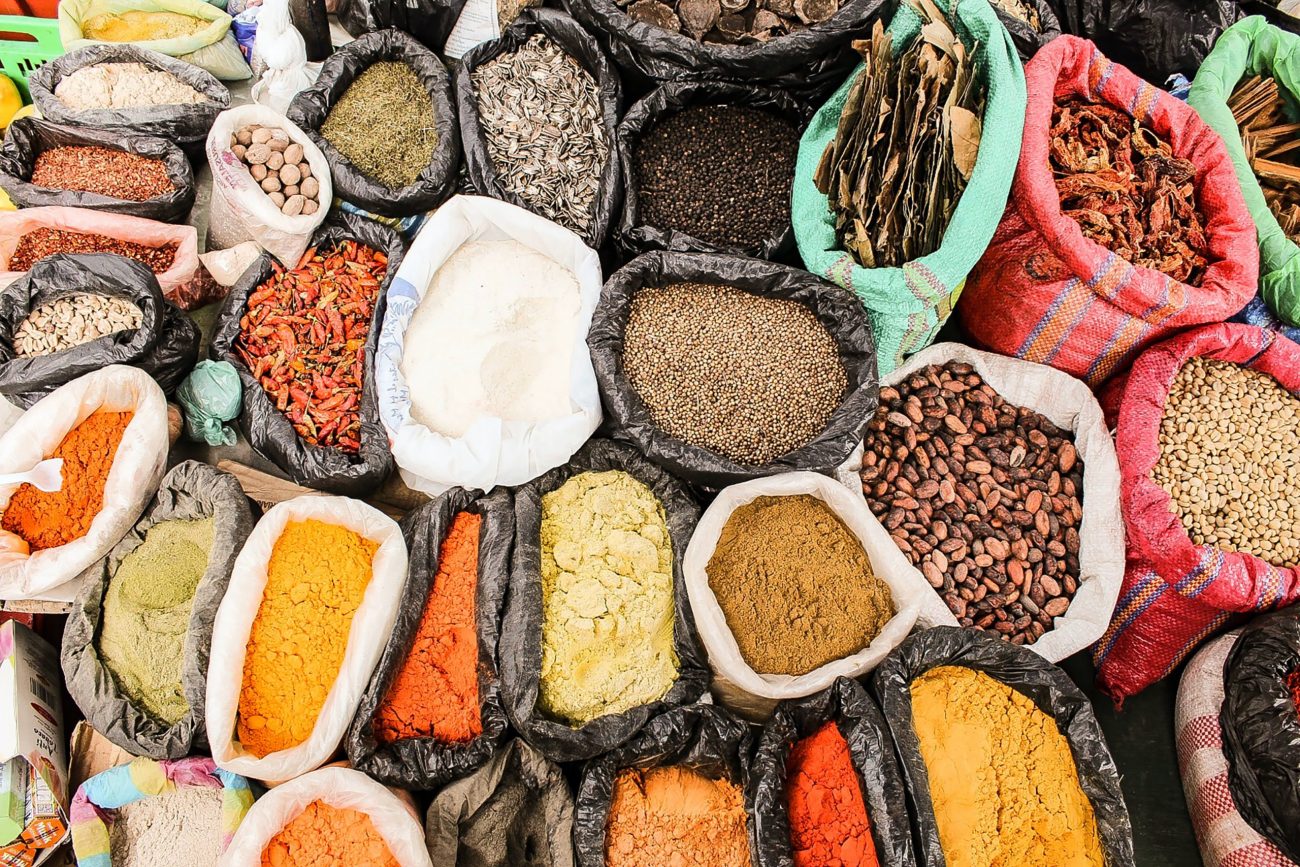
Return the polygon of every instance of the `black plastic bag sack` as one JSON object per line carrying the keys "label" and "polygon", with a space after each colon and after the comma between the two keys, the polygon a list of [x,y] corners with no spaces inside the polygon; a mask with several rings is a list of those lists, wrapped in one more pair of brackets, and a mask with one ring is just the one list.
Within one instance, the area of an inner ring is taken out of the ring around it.
{"label": "black plastic bag sack", "polygon": [[[680,565],[700,512],[698,504],[679,482],[626,446],[606,440],[592,438],[566,464],[515,490],[515,538],[510,585],[499,650],[503,697],[512,725],[527,741],[552,760],[562,762],[584,760],[616,748],[635,735],[652,716],[667,709],[698,700],[707,686],[708,678]],[[550,717],[538,706],[542,624],[540,523],[542,497],[580,473],[622,470],[648,487],[663,505],[672,549],[674,592],[674,647],[679,663],[677,680],[661,699],[621,713],[604,715],[576,728]]]}
{"label": "black plastic bag sack", "polygon": [[[0,396],[25,409],[67,382],[111,364],[134,366],[151,375],[167,395],[171,395],[194,366],[199,353],[200,329],[178,308],[163,297],[155,275],[144,264],[113,254],[55,254],[40,261],[18,279],[0,291]],[[12,345],[19,326],[36,308],[77,293],[119,297],[134,304],[141,312],[141,326],[110,334],[49,355],[18,356]]]}
{"label": "black plastic bag sack", "polygon": [[594,38],[563,12],[542,8],[524,9],[499,39],[478,45],[463,57],[456,75],[456,95],[461,137],[470,182],[477,192],[531,210],[521,198],[503,188],[499,181],[480,120],[475,90],[470,74],[484,63],[517,49],[538,33],[544,34],[557,44],[585,70],[597,84],[602,112],[602,127],[609,145],[609,155],[600,177],[600,187],[593,204],[593,219],[583,239],[588,246],[598,249],[602,246],[618,208],[622,191],[616,135],[622,96],[621,84],[617,70]]}
{"label": "black plastic bag sack", "polygon": [[466,4],[466,0],[343,0],[337,13],[340,23],[351,36],[358,38],[367,33],[392,28],[408,33],[430,50],[442,52],[446,41]]}
{"label": "black plastic bag sack", "polygon": [[[28,81],[32,99],[44,119],[55,122],[115,132],[119,136],[144,135],[161,137],[177,144],[194,160],[202,158],[207,134],[218,114],[230,106],[230,96],[228,88],[206,71],[192,64],[127,43],[89,45],[47,62],[32,73]],[[54,93],[61,80],[82,68],[106,63],[138,63],[168,74],[202,94],[208,101],[201,103],[79,110],[69,108]]]}
{"label": "black plastic bag sack", "polygon": [[[67,206],[135,216],[162,222],[180,223],[186,220],[195,200],[196,186],[191,165],[183,151],[175,144],[163,138],[58,124],[31,118],[22,118],[11,123],[0,151],[0,185],[19,208],[47,206]],[[48,188],[35,185],[30,182],[37,158],[43,151],[63,146],[98,146],[164,160],[167,175],[174,187],[172,191],[142,202],[119,199],[94,193]]]}
{"label": "black plastic bag sack", "polygon": [[[858,446],[879,402],[875,345],[867,313],[855,296],[807,272],[771,262],[721,254],[650,252],[639,256],[607,279],[588,334],[588,343],[606,415],[606,423],[615,438],[631,443],[652,460],[687,482],[714,490],[739,482],[790,471],[833,472]],[[810,308],[837,343],[850,387],[822,433],[815,440],[764,465],[741,465],[714,451],[689,444],[660,430],[652,421],[648,408],[629,383],[623,368],[624,335],[634,295],[643,288],[686,282],[725,284],[759,296],[796,300]]]}
{"label": "black plastic bag sack", "polygon": [[[406,33],[392,28],[364,35],[340,48],[323,63],[315,85],[297,93],[287,112],[288,119],[305,131],[325,155],[330,167],[336,196],[365,210],[387,217],[405,217],[431,210],[448,197],[455,187],[460,160],[459,126],[456,117],[450,76],[437,55]],[[389,189],[376,180],[366,176],[321,135],[320,130],[332,108],[361,73],[378,61],[405,62],[419,77],[432,101],[438,136],[437,146],[431,161],[412,184],[400,189]]]}
{"label": "black plastic bag sack", "polygon": [[[606,830],[617,772],[627,766],[645,769],[668,766],[683,766],[715,779],[727,779],[744,790],[749,786],[751,739],[747,727],[722,708],[705,704],[694,704],[670,710],[651,719],[638,736],[626,744],[588,762],[584,768],[577,796],[573,838],[579,867],[604,867]],[[751,815],[748,819],[752,841],[753,819]]]}
{"label": "black plastic bag sack", "polygon": [[[205,697],[210,644],[216,612],[225,593],[236,558],[255,523],[250,503],[235,477],[198,461],[185,461],[166,473],[147,511],[108,555],[82,573],[86,583],[69,613],[62,644],[61,663],[69,694],[98,732],[133,755],[173,760],[206,750]],[[123,560],[141,544],[150,528],[164,521],[209,519],[215,519],[214,541],[206,570],[196,589],[184,644],[182,688],[191,709],[172,726],[151,715],[126,696],[98,653],[98,638],[104,598],[110,582]]]}
{"label": "black plastic bag sack", "polygon": [[[351,766],[388,785],[409,789],[429,790],[472,773],[491,757],[506,732],[507,720],[501,703],[496,654],[514,536],[513,502],[507,489],[498,489],[485,496],[454,487],[432,501],[409,513],[400,523],[410,558],[406,582],[394,627],[380,660],[361,699],[346,738],[346,749]],[[439,565],[441,547],[457,514],[464,512],[481,515],[475,596],[481,735],[466,744],[443,744],[432,738],[413,738],[385,744],[374,738],[372,720],[406,658],[423,614]]]}
{"label": "black plastic bag sack", "polygon": [[404,247],[398,235],[384,225],[352,215],[338,214],[326,221],[312,237],[311,247],[328,247],[346,240],[354,240],[388,255],[387,270],[373,310],[365,348],[360,409],[361,430],[359,453],[351,456],[338,449],[307,444],[296,432],[287,417],[279,410],[235,350],[249,296],[271,275],[274,259],[265,251],[244,273],[223,301],[208,353],[213,360],[230,362],[238,372],[242,386],[243,409],[238,422],[252,447],[286,473],[296,483],[322,491],[351,496],[365,495],[385,480],[392,467],[392,457],[378,411],[377,387],[374,376],[374,358],[386,307],[386,291],[401,262]]}
{"label": "black plastic bag sack", "polygon": [[574,867],[572,835],[574,800],[562,769],[520,739],[512,739],[473,775],[445,786],[430,805],[426,820],[426,843],[434,865],[472,865],[476,867]]}
{"label": "black plastic bag sack", "polygon": [[1288,676],[1300,669],[1300,612],[1291,608],[1260,617],[1246,625],[1224,664],[1225,699],[1220,714],[1230,793],[1245,821],[1293,861],[1300,861],[1300,717],[1287,684]]}
{"label": "black plastic bag sack", "polygon": [[798,92],[812,104],[842,82],[860,60],[850,47],[851,40],[869,33],[871,24],[888,7],[884,0],[845,0],[835,14],[825,22],[768,41],[739,45],[704,44],[686,35],[632,19],[625,6],[612,0],[564,0],[565,9],[587,30],[600,37],[627,80],[635,77],[640,83],[679,80],[721,81],[778,86]]}
{"label": "black plastic bag sack", "polygon": [[1011,35],[1021,60],[1026,61],[1032,58],[1040,47],[1061,34],[1061,27],[1054,11],[1046,0],[1022,0],[1025,4],[1033,7],[1039,17],[1039,26],[1037,31],[1026,22],[1008,13],[995,3],[990,3],[995,13]]}
{"label": "black plastic bag sack", "polygon": [[1182,73],[1191,79],[1222,31],[1246,14],[1238,0],[1050,0],[1063,32],[1091,39],[1105,56],[1159,87],[1173,74]]}
{"label": "black plastic bag sack", "polygon": [[783,701],[763,729],[751,769],[746,805],[753,820],[756,864],[760,867],[794,867],[786,793],[788,754],[798,741],[815,733],[825,722],[834,721],[847,742],[865,802],[877,860],[882,865],[915,865],[911,826],[906,804],[906,790],[887,724],[879,708],[857,681],[842,676],[826,689],[805,698]]}
{"label": "black plastic bag sack", "polygon": [[944,666],[960,666],[980,671],[1029,697],[1039,709],[1052,718],[1068,742],[1075,762],[1081,788],[1093,807],[1103,854],[1108,865],[1134,865],[1131,824],[1119,782],[1119,774],[1089,700],[1064,672],[1030,650],[999,640],[979,631],[940,625],[915,634],[893,651],[873,674],[872,684],[892,734],[903,772],[912,814],[917,824],[918,862],[926,867],[946,867],[929,788],[928,775],[913,724],[910,682],[931,669]]}
{"label": "black plastic bag sack", "polygon": [[649,250],[725,253],[771,259],[786,256],[794,247],[793,227],[789,222],[777,233],[757,248],[747,249],[715,245],[678,230],[641,223],[634,155],[637,144],[658,122],[686,108],[707,105],[725,105],[756,109],[785,118],[801,133],[810,117],[792,96],[780,90],[749,85],[703,81],[662,84],[631,107],[618,125],[617,138],[622,166],[623,203],[616,232],[619,245],[632,255]]}

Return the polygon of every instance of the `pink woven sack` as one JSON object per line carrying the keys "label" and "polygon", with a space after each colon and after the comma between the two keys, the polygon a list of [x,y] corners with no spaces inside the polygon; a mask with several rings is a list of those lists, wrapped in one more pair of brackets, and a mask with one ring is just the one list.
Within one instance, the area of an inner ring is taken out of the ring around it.
{"label": "pink woven sack", "polygon": [[[1028,97],[1022,148],[1008,206],[989,248],[970,275],[957,309],[974,340],[1000,353],[1056,367],[1078,377],[1094,388],[1125,368],[1140,350],[1177,330],[1225,320],[1243,308],[1256,292],[1258,253],[1255,231],[1230,159],[1220,137],[1189,106],[1105,58],[1090,41],[1063,35],[1045,45],[1025,68]],[[1175,154],[1196,165],[1195,187],[1206,222],[1208,265],[1197,286],[1182,283],[1158,271],[1136,266],[1084,236],[1077,222],[1063,213],[1048,159],[1053,102],[1076,96],[1120,108],[1169,140]]]}
{"label": "pink woven sack", "polygon": [[1126,573],[1111,625],[1092,649],[1099,687],[1118,703],[1169,674],[1200,642],[1243,615],[1274,609],[1300,599],[1300,567],[1280,568],[1250,554],[1195,544],[1172,509],[1170,496],[1150,478],[1160,453],[1158,438],[1164,406],[1176,373],[1189,358],[1200,356],[1227,361],[1269,374],[1290,392],[1300,392],[1300,346],[1277,334],[1254,326],[1224,323],[1202,327],[1176,336],[1145,351],[1137,358],[1127,379],[1107,390],[1108,416],[1115,418],[1116,445],[1121,475],[1120,497],[1126,536]]}

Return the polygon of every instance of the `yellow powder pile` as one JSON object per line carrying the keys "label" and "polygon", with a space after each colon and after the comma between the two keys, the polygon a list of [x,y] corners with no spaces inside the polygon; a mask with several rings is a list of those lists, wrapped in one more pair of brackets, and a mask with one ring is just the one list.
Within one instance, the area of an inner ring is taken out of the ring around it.
{"label": "yellow powder pile", "polygon": [[1026,696],[982,672],[963,667],[942,666],[919,677],[911,683],[913,721],[927,773],[941,844],[948,867],[1104,867],[1105,863],[1092,806],[1080,786],[1070,746],[1053,721]]}
{"label": "yellow powder pile", "polygon": [[552,716],[579,726],[602,715],[617,713],[657,700],[669,690],[677,676],[678,662],[673,645],[674,614],[671,542],[662,505],[647,487],[623,471],[579,473],[553,492],[543,495],[540,532],[542,596],[542,659],[540,679],[540,707]]}
{"label": "yellow powder pile", "polygon": [[249,636],[239,702],[238,737],[245,749],[259,757],[296,746],[308,738],[344,659],[352,618],[361,603],[372,574],[372,559],[379,545],[344,527],[310,520],[287,524],[272,550],[263,597]]}
{"label": "yellow powder pile", "polygon": [[161,11],[155,12],[134,10],[121,13],[100,14],[87,19],[83,24],[82,31],[86,38],[116,43],[170,39],[190,36],[208,27],[211,22],[200,18],[171,12]]}
{"label": "yellow powder pile", "polygon": [[743,797],[740,787],[726,780],[714,780],[688,768],[668,766],[644,770],[628,768],[620,771],[615,780],[606,834],[606,867],[749,867],[750,857]]}

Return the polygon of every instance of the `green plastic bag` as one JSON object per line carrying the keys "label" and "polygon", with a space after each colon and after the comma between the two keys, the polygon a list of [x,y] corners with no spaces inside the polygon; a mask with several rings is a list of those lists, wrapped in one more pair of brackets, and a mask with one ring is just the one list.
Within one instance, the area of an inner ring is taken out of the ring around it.
{"label": "green plastic bag", "polygon": [[[814,174],[828,143],[834,135],[852,82],[862,70],[861,65],[814,116],[801,139],[792,194],[792,218],[798,249],[808,269],[856,293],[870,314],[876,341],[880,376],[890,373],[909,355],[929,345],[955,307],[967,276],[987,247],[1001,219],[1019,157],[1026,104],[1024,73],[1013,40],[986,0],[934,0],[949,17],[956,35],[968,48],[978,43],[975,59],[986,96],[981,143],[973,173],[951,219],[938,251],[899,267],[864,269],[839,245],[828,199],[815,187]],[[890,24],[896,54],[919,33],[921,20],[916,10],[902,4]]]}
{"label": "green plastic bag", "polygon": [[135,46],[178,58],[204,69],[220,80],[244,80],[252,77],[252,72],[242,55],[231,31],[232,18],[216,5],[198,0],[60,0],[58,10],[59,32],[65,53],[88,45],[113,44],[84,37],[83,22],[102,14],[131,12],[172,12],[208,21],[209,25],[190,36],[132,42]]}
{"label": "green plastic bag", "polygon": [[1289,326],[1300,326],[1300,247],[1288,238],[1271,212],[1245,153],[1236,123],[1226,101],[1242,78],[1258,75],[1273,76],[1288,104],[1290,120],[1300,119],[1296,101],[1300,96],[1300,36],[1273,26],[1262,16],[1250,16],[1224,31],[1199,69],[1190,89],[1188,102],[1223,139],[1233,163],[1248,208],[1256,227],[1260,253],[1260,295],[1271,310]]}
{"label": "green plastic bag", "polygon": [[238,417],[241,407],[241,383],[236,369],[227,361],[202,360],[198,363],[177,389],[176,397],[182,408],[188,437],[197,442],[205,442],[211,446],[236,444],[236,436],[233,430],[223,423]]}

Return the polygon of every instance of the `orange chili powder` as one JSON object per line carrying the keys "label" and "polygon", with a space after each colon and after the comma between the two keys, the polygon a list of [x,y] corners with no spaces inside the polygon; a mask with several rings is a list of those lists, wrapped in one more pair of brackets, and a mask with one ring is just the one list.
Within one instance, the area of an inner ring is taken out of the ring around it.
{"label": "orange chili powder", "polygon": [[68,433],[49,458],[63,458],[61,491],[46,493],[25,482],[13,494],[0,522],[3,529],[22,537],[33,551],[63,546],[87,534],[94,518],[102,508],[106,479],[125,430],[134,415],[130,412],[98,412],[88,417]]}
{"label": "orange chili powder", "polygon": [[457,514],[440,548],[439,565],[411,646],[385,697],[373,716],[373,732],[381,743],[392,743],[403,739],[431,737],[443,743],[466,743],[481,735],[478,682],[478,656],[475,605],[481,515],[464,512]]}
{"label": "orange chili powder", "polygon": [[338,808],[317,800],[311,803],[269,841],[262,853],[261,862],[263,867],[401,867],[368,815],[357,810]]}
{"label": "orange chili powder", "polygon": [[856,770],[852,762],[847,743],[836,724],[832,720],[793,746],[787,759],[786,797],[795,867],[875,867],[878,863],[867,813]]}

